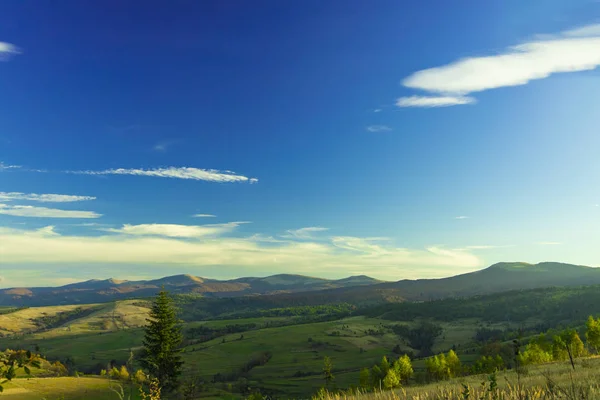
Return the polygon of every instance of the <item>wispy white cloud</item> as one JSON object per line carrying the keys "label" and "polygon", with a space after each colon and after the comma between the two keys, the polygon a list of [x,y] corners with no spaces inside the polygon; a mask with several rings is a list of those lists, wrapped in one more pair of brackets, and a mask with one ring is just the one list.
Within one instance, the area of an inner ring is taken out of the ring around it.
{"label": "wispy white cloud", "polygon": [[[340,248],[354,252],[375,254],[382,255],[390,254],[390,249],[387,249],[376,242],[380,242],[382,238],[365,238],[345,236],[337,236],[331,238],[333,245]],[[383,240],[387,240],[384,237]]]}
{"label": "wispy white cloud", "polygon": [[462,215],[463,216],[458,216],[454,218],[460,220],[466,219],[469,219],[470,217]]}
{"label": "wispy white cloud", "polygon": [[178,142],[178,140],[166,140],[157,143],[153,146],[153,150],[157,152],[166,152],[168,149],[170,147]]}
{"label": "wispy white cloud", "polygon": [[0,203],[0,214],[23,217],[52,218],[79,218],[83,219],[98,218],[103,215],[90,211],[69,210],[21,205],[9,205]]}
{"label": "wispy white cloud", "polygon": [[0,60],[6,60],[9,58],[14,55],[21,54],[21,50],[16,46],[10,43],[4,42],[0,42]]}
{"label": "wispy white cloud", "polygon": [[74,202],[91,200],[95,200],[97,197],[87,196],[72,195],[52,194],[41,194],[29,193],[29,194],[18,192],[0,192],[0,201],[7,201],[22,200],[42,202]]}
{"label": "wispy white cloud", "polygon": [[546,241],[542,241],[544,242],[537,242],[536,244],[540,245],[549,246],[558,245],[562,245],[562,243],[560,242]]}
{"label": "wispy white cloud", "polygon": [[430,107],[441,99],[440,103],[444,105],[470,104],[475,100],[465,96],[469,94],[497,88],[525,85],[533,80],[543,79],[557,73],[562,73],[592,70],[600,66],[600,23],[565,31],[555,35],[539,35],[534,39],[508,48],[504,51],[494,55],[464,58],[442,66],[417,71],[404,79],[402,83],[405,87],[433,93],[436,97],[423,97],[430,100],[421,100],[421,96],[404,97],[398,100],[397,105],[401,107],[408,106]]}
{"label": "wispy white cloud", "polygon": [[134,225],[126,224],[119,228],[103,229],[108,232],[139,236],[158,236],[184,238],[197,238],[207,236],[221,235],[225,233],[230,232],[241,225],[250,222],[244,221],[239,221],[220,224],[194,225],[162,224],[146,224]]}
{"label": "wispy white cloud", "polygon": [[193,217],[202,218],[212,218],[216,217],[216,215],[210,214],[194,214]]}
{"label": "wispy white cloud", "polygon": [[563,32],[563,35],[569,37],[593,37],[597,36],[600,37],[600,24],[594,24],[585,26],[569,30]]}
{"label": "wispy white cloud", "polygon": [[409,97],[402,97],[397,100],[396,105],[399,107],[421,107],[425,108],[444,107],[467,104],[473,104],[477,102],[475,98],[467,96],[411,96]]}
{"label": "wispy white cloud", "polygon": [[16,169],[21,168],[21,166],[15,165],[8,165],[0,161],[0,171],[5,170],[12,169]]}
{"label": "wispy white cloud", "polygon": [[71,173],[90,175],[120,175],[143,176],[180,179],[197,180],[222,183],[233,182],[244,182],[255,183],[259,179],[251,178],[237,174],[231,171],[223,171],[211,169],[202,169],[190,167],[165,167],[167,168],[145,169],[129,169],[123,168],[95,171],[67,171]]}
{"label": "wispy white cloud", "polygon": [[486,250],[502,248],[513,247],[513,245],[469,245],[471,246],[466,246],[462,249],[456,249],[459,250]]}
{"label": "wispy white cloud", "polygon": [[300,239],[313,239],[315,233],[324,232],[328,230],[328,228],[322,227],[306,227],[298,229],[292,230],[288,230],[286,235],[283,235],[283,237],[288,237]]}
{"label": "wispy white cloud", "polygon": [[160,229],[152,234],[152,229],[129,228],[130,234],[122,233],[97,236],[61,235],[51,230],[44,232],[37,230],[8,230],[0,228],[0,242],[2,246],[2,260],[5,265],[36,264],[47,266],[54,264],[93,265],[160,265],[178,268],[182,266],[199,267],[234,267],[268,269],[275,272],[292,270],[298,273],[349,275],[369,271],[384,279],[396,280],[406,278],[447,276],[477,269],[484,263],[469,251],[448,249],[437,246],[420,249],[397,248],[381,238],[336,237],[321,241],[293,240],[259,240],[255,237],[203,236],[202,232]]}
{"label": "wispy white cloud", "polygon": [[374,109],[373,112],[378,113],[382,111],[382,109],[380,108],[376,108],[378,109]]}
{"label": "wispy white cloud", "polygon": [[385,132],[390,131],[393,129],[388,126],[384,125],[372,125],[365,128],[370,132]]}

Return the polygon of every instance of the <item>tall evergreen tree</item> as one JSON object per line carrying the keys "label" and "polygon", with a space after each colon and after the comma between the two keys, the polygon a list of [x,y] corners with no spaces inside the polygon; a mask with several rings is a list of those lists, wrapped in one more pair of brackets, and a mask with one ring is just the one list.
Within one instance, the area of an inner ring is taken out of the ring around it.
{"label": "tall evergreen tree", "polygon": [[173,301],[166,291],[163,288],[156,298],[151,309],[145,330],[143,355],[141,359],[142,366],[147,369],[151,377],[158,379],[161,390],[163,393],[175,390],[179,385],[179,378],[183,364],[180,354],[180,347],[182,340],[182,336]]}

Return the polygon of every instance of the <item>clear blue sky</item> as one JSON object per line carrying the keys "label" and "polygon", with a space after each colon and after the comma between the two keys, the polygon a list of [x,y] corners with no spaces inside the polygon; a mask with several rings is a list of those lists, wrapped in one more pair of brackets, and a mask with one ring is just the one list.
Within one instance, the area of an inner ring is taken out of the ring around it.
{"label": "clear blue sky", "polygon": [[91,278],[145,278],[184,273],[216,278],[283,273],[297,273],[334,278],[362,273],[389,280],[447,276],[479,269],[499,261],[561,261],[600,267],[600,157],[600,72],[600,4],[596,1],[413,1],[172,1],[168,2],[4,0],[0,20],[0,286],[51,285]]}

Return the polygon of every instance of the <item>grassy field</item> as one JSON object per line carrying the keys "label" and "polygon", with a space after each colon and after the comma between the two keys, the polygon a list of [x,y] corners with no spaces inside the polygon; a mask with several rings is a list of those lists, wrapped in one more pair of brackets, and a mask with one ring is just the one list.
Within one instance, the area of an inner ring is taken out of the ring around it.
{"label": "grassy field", "polygon": [[[110,390],[109,385],[116,388],[115,384],[110,382],[106,379],[98,377],[60,377],[58,378],[43,378],[17,379],[7,384],[2,397],[11,400],[78,400],[82,399],[91,400],[111,400],[118,399],[118,396]],[[125,387],[125,391],[127,395],[131,392],[131,400],[135,400],[140,399],[137,389],[133,387]]]}
{"label": "grassy field", "polygon": [[[380,329],[389,322],[373,318],[352,317],[336,321],[273,327],[265,327],[267,323],[276,324],[291,320],[284,318],[259,318],[211,321],[189,323],[185,328],[201,325],[217,329],[228,325],[255,324],[263,328],[228,335],[205,342],[187,346],[183,353],[186,375],[199,375],[210,381],[216,373],[227,374],[237,372],[253,358],[267,350],[273,355],[266,365],[254,367],[248,374],[251,386],[268,388],[276,392],[297,395],[307,395],[317,390],[322,384],[321,372],[324,355],[333,359],[334,369],[341,388],[357,382],[360,369],[380,361],[383,355],[393,355],[392,350],[397,344],[402,351],[413,351],[404,339],[389,331],[383,334],[371,335],[367,331]],[[57,330],[14,338],[0,339],[0,348],[22,348],[33,349],[38,346],[42,354],[50,359],[64,359],[69,355],[79,370],[87,371],[93,368],[101,368],[113,360],[123,364],[127,360],[130,351],[140,348],[143,334],[140,327],[106,332],[91,330],[98,320],[111,313],[103,309],[82,319],[70,322],[71,331]],[[444,323],[444,333],[435,344],[435,349],[446,350],[452,346],[469,343],[478,326],[476,321],[469,320],[455,323]],[[116,306],[124,311],[129,305]]]}
{"label": "grassy field", "polygon": [[[217,373],[229,375],[221,386],[238,381],[240,371],[253,359],[267,351],[272,355],[265,365],[255,366],[246,374],[249,387],[261,387],[286,396],[306,396],[316,392],[323,383],[321,371],[324,357],[329,356],[333,361],[337,384],[342,387],[358,384],[359,370],[379,362],[384,355],[396,357],[392,350],[397,345],[401,352],[419,352],[410,347],[407,340],[386,327],[392,324],[402,323],[414,327],[419,321],[393,321],[358,316],[327,322],[293,324],[301,319],[294,317],[272,317],[190,322],[183,325],[184,332],[202,326],[214,329],[222,329],[229,325],[256,325],[252,329],[216,338],[207,342],[191,344],[184,348],[185,376],[202,376],[205,381],[212,381]],[[79,371],[87,372],[98,371],[112,361],[124,365],[131,352],[140,349],[148,309],[132,300],[90,306],[90,312],[52,328],[27,334],[34,321],[41,316],[72,310],[76,306],[32,308],[0,315],[21,331],[17,336],[0,338],[0,350],[7,348],[37,350],[48,359],[65,361],[68,357]],[[433,352],[447,351],[454,346],[463,349],[473,347],[473,337],[480,327],[495,328],[508,328],[507,323],[489,324],[473,318],[439,323],[444,331],[434,343]],[[476,354],[461,354],[461,360],[468,362],[475,358]],[[424,368],[423,361],[416,360],[415,365],[416,370]]]}
{"label": "grassy field", "polygon": [[69,305],[67,306],[34,307],[16,310],[12,312],[4,313],[0,315],[0,333],[4,335],[9,335],[31,333],[44,329],[47,325],[44,321],[44,319],[55,317],[62,313],[68,313],[78,309],[90,310],[102,307],[98,305]]}
{"label": "grassy field", "polygon": [[[31,338],[37,339],[90,333],[116,331],[144,326],[149,309],[138,305],[137,301],[119,301],[119,302],[99,304],[40,307],[34,307],[22,309],[0,309],[0,334],[6,335],[19,335],[26,334]],[[81,317],[77,316],[69,317],[68,314],[81,309]]]}
{"label": "grassy field", "polygon": [[[393,355],[392,348],[398,344],[402,351],[413,351],[402,338],[390,332],[375,336],[366,333],[369,329],[376,330],[381,328],[384,321],[362,317],[353,317],[337,321],[268,328],[245,332],[242,339],[240,333],[233,334],[204,343],[186,347],[184,355],[187,370],[196,374],[200,374],[207,379],[218,373],[227,373],[239,370],[255,355],[263,351],[272,352],[272,357],[267,364],[253,368],[249,374],[250,383],[287,395],[302,396],[315,392],[323,384],[322,373],[323,357],[328,356],[332,359],[337,383],[341,387],[357,384],[360,369],[378,363],[384,355]],[[435,347],[446,351],[454,344],[468,344],[477,328],[475,321],[468,321],[444,324],[445,333],[436,343]],[[423,362],[416,362],[415,369],[424,368]]]}

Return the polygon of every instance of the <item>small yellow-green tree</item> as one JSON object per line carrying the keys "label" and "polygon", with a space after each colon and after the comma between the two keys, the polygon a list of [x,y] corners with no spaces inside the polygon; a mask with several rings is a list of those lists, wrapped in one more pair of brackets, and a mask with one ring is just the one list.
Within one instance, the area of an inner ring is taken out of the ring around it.
{"label": "small yellow-green tree", "polygon": [[130,374],[126,366],[124,365],[120,367],[119,374],[119,379],[123,380],[124,381],[128,381],[130,377]]}
{"label": "small yellow-green tree", "polygon": [[364,368],[360,371],[359,382],[360,386],[363,390],[367,390],[371,388],[372,386],[371,374],[368,368]]}
{"label": "small yellow-green tree", "polygon": [[461,362],[454,350],[450,350],[447,354],[445,358],[449,377],[455,377],[461,374]]}
{"label": "small yellow-green tree", "polygon": [[394,369],[389,369],[386,374],[386,375],[383,380],[383,387],[386,389],[392,389],[400,386],[400,379],[398,375]]}
{"label": "small yellow-green tree", "polygon": [[596,319],[590,315],[586,323],[586,340],[589,347],[592,351],[597,353],[600,349],[600,318]]}
{"label": "small yellow-green tree", "polygon": [[142,370],[138,369],[135,373],[133,379],[137,384],[142,384],[147,381],[147,377],[146,375]]}
{"label": "small yellow-green tree", "polygon": [[399,378],[402,383],[406,383],[412,376],[414,372],[411,361],[409,356],[405,354],[397,359],[393,364],[393,368],[396,372]]}

